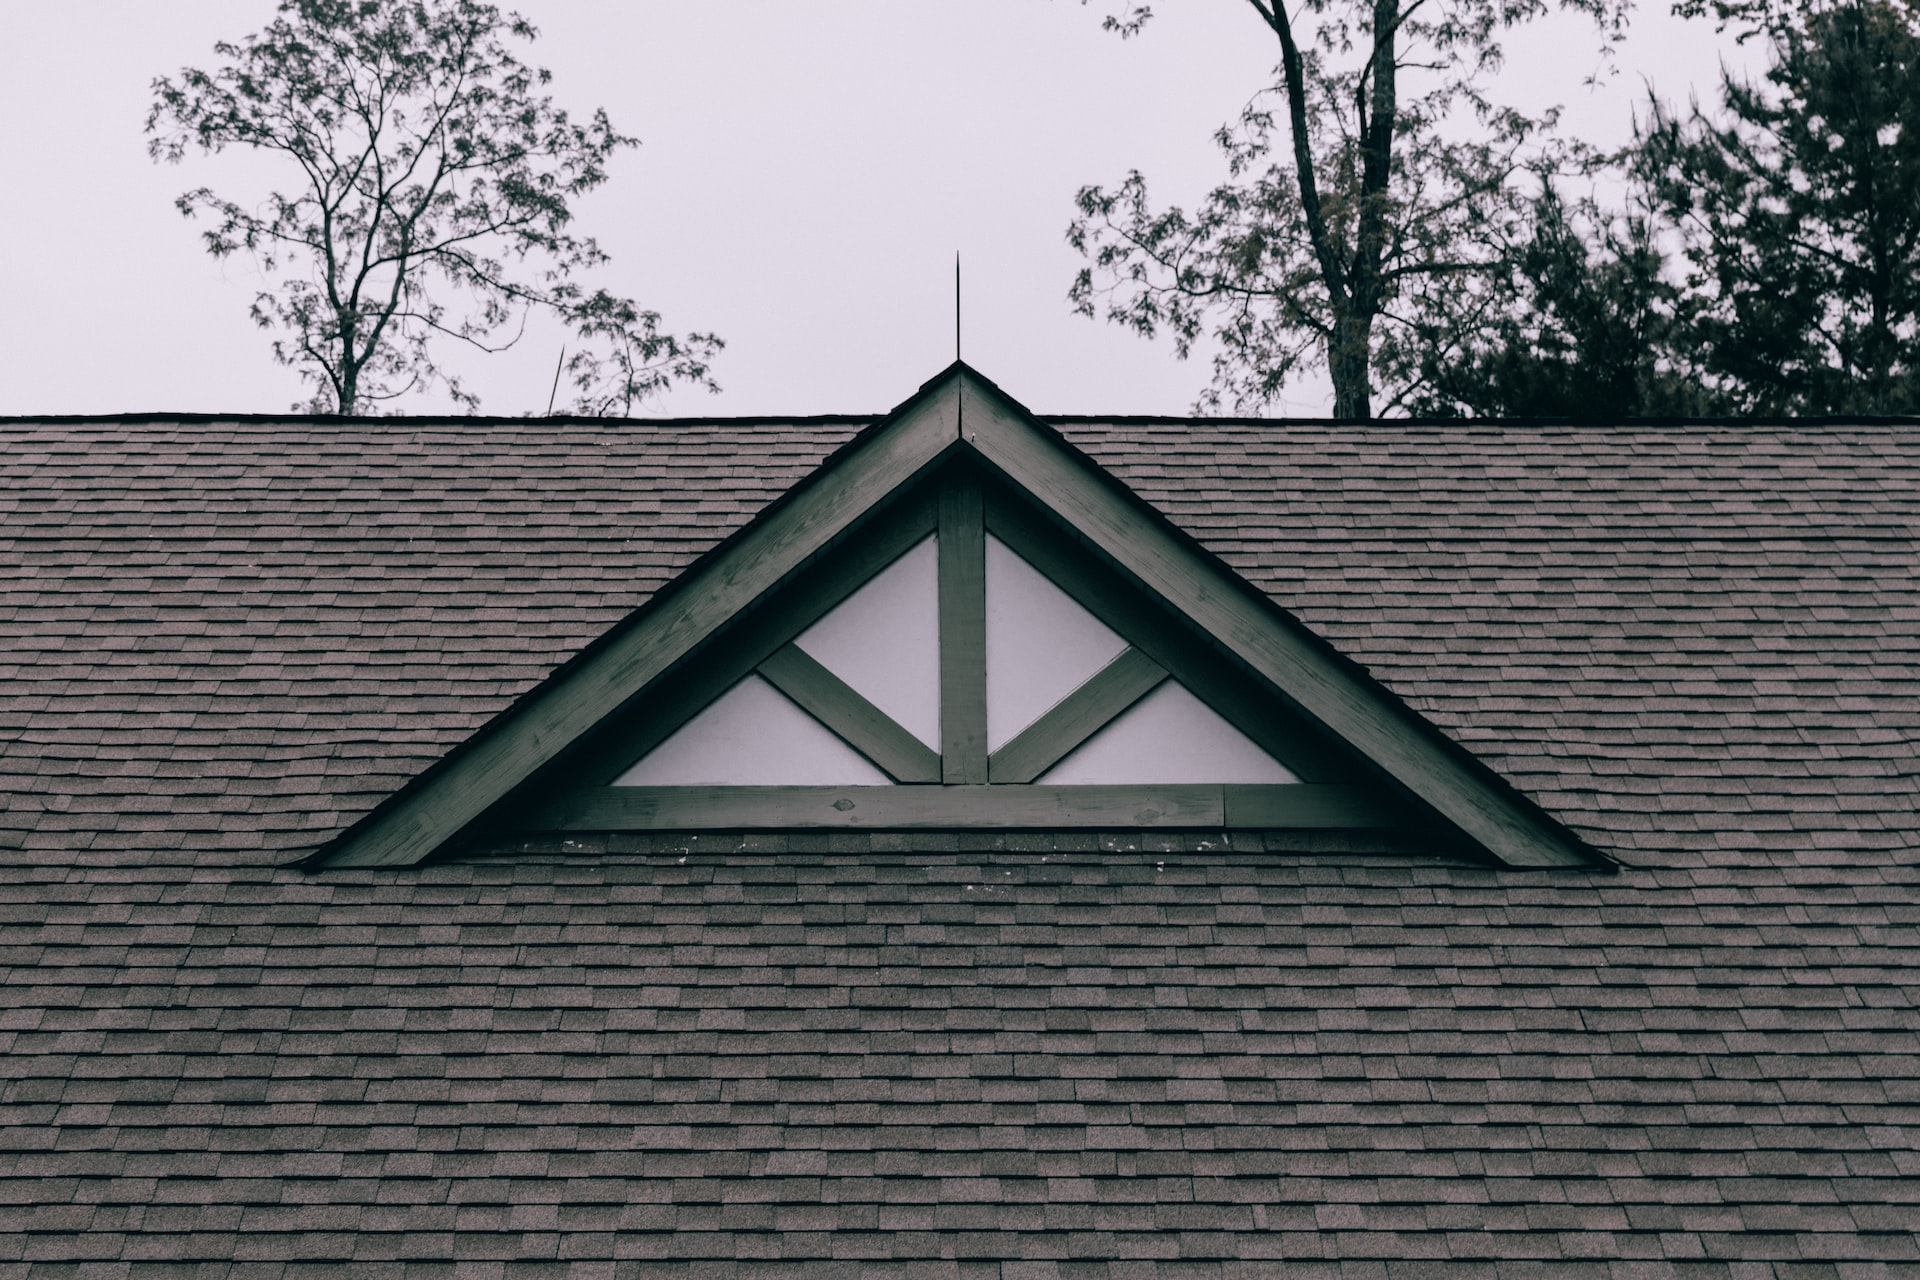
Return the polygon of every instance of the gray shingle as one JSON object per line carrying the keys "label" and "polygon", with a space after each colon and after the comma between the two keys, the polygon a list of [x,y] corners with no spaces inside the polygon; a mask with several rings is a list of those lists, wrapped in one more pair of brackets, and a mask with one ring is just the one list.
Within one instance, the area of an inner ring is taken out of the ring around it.
{"label": "gray shingle", "polygon": [[1131,834],[648,839],[504,848],[499,859],[313,877],[279,868],[363,813],[758,510],[863,424],[0,423],[0,791],[0,1275],[804,1276],[1129,1277],[1305,1275],[1883,1276],[1919,1267],[1920,873],[1913,864],[1920,701],[1920,432],[1911,424],[1513,427],[1072,421],[1067,436],[1625,868],[1617,878],[1499,872],[1283,833],[1200,843]]}

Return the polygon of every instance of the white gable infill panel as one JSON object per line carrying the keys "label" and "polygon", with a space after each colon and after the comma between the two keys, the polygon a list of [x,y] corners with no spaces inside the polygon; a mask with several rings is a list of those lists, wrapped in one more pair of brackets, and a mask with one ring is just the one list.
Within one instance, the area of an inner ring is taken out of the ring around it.
{"label": "white gable infill panel", "polygon": [[[690,812],[680,796],[586,795],[594,787],[736,787],[705,797],[700,830],[784,825],[769,796],[748,807],[740,787],[827,787],[882,783],[962,785],[984,777],[1013,815],[1018,786],[1136,787],[1086,811],[1191,815],[1192,804],[1165,805],[1153,788],[1174,784],[1253,787],[1358,780],[1364,769],[1337,766],[1338,747],[1296,722],[1297,716],[1253,683],[1219,673],[1217,654],[1177,637],[1135,590],[1098,586],[1098,568],[1055,547],[1057,562],[1073,569],[1071,588],[1054,583],[986,529],[983,480],[1003,512],[1022,500],[973,466],[954,465],[924,482],[930,491],[905,509],[936,509],[955,542],[975,554],[941,589],[939,542],[929,537],[835,605],[811,596],[813,579],[795,581],[734,628],[758,643],[726,647],[701,670],[688,670],[582,746],[563,786],[535,812],[561,830],[588,829],[586,814]],[[838,794],[797,797],[792,823],[815,823],[824,798],[847,825],[871,813],[872,797]],[[1074,599],[1072,592],[1128,603],[1116,625],[1141,636],[1153,658]],[[1170,670],[1200,682],[1245,731],[1193,694]],[[777,621],[821,610],[823,616],[788,642]],[[812,575],[833,592],[849,581],[831,558]],[[1394,805],[1382,802],[1376,825],[1395,825]],[[982,701],[988,726],[984,742],[976,732]],[[1299,760],[1298,770],[1283,766],[1274,752]],[[697,705],[701,691],[717,691],[711,704]],[[1276,795],[1283,809],[1301,797]],[[967,534],[954,522],[971,512]]]}
{"label": "white gable infill panel", "polygon": [[939,749],[940,677],[936,539],[930,537],[909,550],[795,639],[793,643],[933,750]]}

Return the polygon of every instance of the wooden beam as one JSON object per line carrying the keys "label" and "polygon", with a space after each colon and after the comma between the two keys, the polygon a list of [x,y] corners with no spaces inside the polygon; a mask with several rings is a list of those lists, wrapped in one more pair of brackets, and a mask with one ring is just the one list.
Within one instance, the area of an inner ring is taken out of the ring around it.
{"label": "wooden beam", "polygon": [[528,829],[549,831],[810,830],[814,829],[943,830],[987,826],[997,829],[1227,829],[1234,809],[1260,826],[1281,829],[1373,829],[1384,821],[1377,801],[1363,789],[1333,784],[1222,787],[1216,783],[1149,786],[610,787],[583,789],[530,815]]}
{"label": "wooden beam", "polygon": [[989,759],[989,780],[993,783],[1028,784],[1164,681],[1169,673],[1136,648],[1128,648],[1082,685],[995,752]]}
{"label": "wooden beam", "polygon": [[979,784],[987,782],[985,535],[981,490],[971,474],[951,478],[941,489],[939,502],[938,577],[943,781],[949,784]]}
{"label": "wooden beam", "polygon": [[342,866],[407,865],[426,858],[595,727],[611,709],[621,706],[942,456],[959,438],[958,377],[929,387],[775,504],[637,613],[496,718],[461,747],[311,859],[309,865]]}
{"label": "wooden beam", "polygon": [[1016,405],[977,379],[962,374],[960,388],[968,445],[1021,488],[1295,702],[1310,715],[1500,860],[1513,866],[1603,866],[1606,860],[1424,721],[1277,612],[1240,579],[1172,533]]}
{"label": "wooden beam", "polygon": [[935,783],[941,779],[941,757],[795,644],[788,643],[768,656],[758,667],[759,674],[899,783]]}
{"label": "wooden beam", "polygon": [[1308,724],[1198,641],[1132,584],[1099,563],[1022,502],[989,491],[985,504],[988,529],[1106,624],[1164,668],[1206,704],[1305,782],[1353,780],[1359,766],[1336,741]]}

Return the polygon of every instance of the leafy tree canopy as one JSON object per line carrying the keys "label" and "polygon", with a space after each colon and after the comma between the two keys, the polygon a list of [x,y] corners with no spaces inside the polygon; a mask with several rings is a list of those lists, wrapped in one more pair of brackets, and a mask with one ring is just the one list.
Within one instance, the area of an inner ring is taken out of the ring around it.
{"label": "leafy tree canopy", "polygon": [[[1196,209],[1157,208],[1137,170],[1116,187],[1082,188],[1067,238],[1088,260],[1069,294],[1076,308],[1152,335],[1166,331],[1183,359],[1206,337],[1217,350],[1204,407],[1263,408],[1303,367],[1323,366],[1331,373],[1338,416],[1370,416],[1379,391],[1387,409],[1401,408],[1422,389],[1424,349],[1434,330],[1456,334],[1480,323],[1530,230],[1528,173],[1584,162],[1584,150],[1553,135],[1554,113],[1534,118],[1492,101],[1486,83],[1501,63],[1500,33],[1556,7],[1589,14],[1605,32],[1618,33],[1625,0],[1302,0],[1291,9],[1276,0],[1246,0],[1281,56],[1277,84],[1216,135],[1229,175]],[[1135,35],[1151,17],[1150,6],[1135,4],[1107,16],[1108,29]]]}
{"label": "leafy tree canopy", "polygon": [[1492,299],[1475,324],[1454,326],[1413,319],[1406,346],[1420,374],[1406,405],[1412,413],[1434,416],[1544,416],[1598,418],[1711,413],[1717,408],[1688,359],[1687,300],[1670,275],[1654,221],[1644,213],[1608,216],[1592,198],[1569,203],[1550,182],[1533,203],[1531,235],[1511,261],[1509,275],[1488,287]]}
{"label": "leafy tree canopy", "polygon": [[251,147],[281,158],[296,181],[253,206],[200,189],[178,198],[182,214],[208,218],[203,242],[217,258],[245,250],[270,279],[251,309],[256,322],[275,333],[273,354],[317,389],[308,410],[354,413],[436,385],[462,406],[478,404],[437,354],[447,342],[494,352],[516,341],[531,310],[551,312],[571,328],[578,342],[566,365],[580,412],[622,412],[677,380],[712,386],[709,363],[722,344],[713,335],[666,333],[657,314],[576,278],[608,260],[593,240],[573,234],[571,201],[605,182],[608,158],[636,141],[615,131],[603,110],[578,123],[543,93],[550,74],[522,63],[511,44],[536,38],[532,25],[479,0],[281,0],[277,18],[256,35],[214,47],[223,64],[157,80],[147,126],[152,157],[175,162],[188,152]]}

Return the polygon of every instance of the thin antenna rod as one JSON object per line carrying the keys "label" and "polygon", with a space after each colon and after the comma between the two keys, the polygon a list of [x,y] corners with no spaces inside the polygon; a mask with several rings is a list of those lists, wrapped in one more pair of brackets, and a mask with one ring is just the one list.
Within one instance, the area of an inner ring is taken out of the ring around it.
{"label": "thin antenna rod", "polygon": [[556,363],[556,369],[550,394],[550,399],[547,408],[547,417],[552,415],[554,402],[557,396],[557,388],[564,362],[565,350],[563,345]]}
{"label": "thin antenna rod", "polygon": [[957,364],[961,359],[961,270],[960,253],[956,250],[955,261],[955,358]]}

